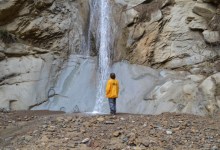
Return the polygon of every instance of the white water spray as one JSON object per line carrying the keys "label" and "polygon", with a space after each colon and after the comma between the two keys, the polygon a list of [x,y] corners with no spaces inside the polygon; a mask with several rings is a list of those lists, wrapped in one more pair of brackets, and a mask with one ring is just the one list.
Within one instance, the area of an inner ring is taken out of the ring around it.
{"label": "white water spray", "polygon": [[96,102],[94,110],[95,113],[104,113],[108,112],[108,103],[106,99],[105,98],[105,88],[106,82],[108,78],[110,70],[110,53],[112,49],[113,45],[114,38],[112,33],[111,22],[112,22],[111,17],[111,10],[110,1],[108,0],[101,0],[95,3],[96,12],[97,11],[99,11],[99,13],[95,12],[100,15],[99,16],[100,18],[99,19],[96,36],[98,36],[95,38],[99,40],[97,42],[97,46],[99,49],[99,65],[98,74],[99,72],[98,81],[99,83],[96,98]]}

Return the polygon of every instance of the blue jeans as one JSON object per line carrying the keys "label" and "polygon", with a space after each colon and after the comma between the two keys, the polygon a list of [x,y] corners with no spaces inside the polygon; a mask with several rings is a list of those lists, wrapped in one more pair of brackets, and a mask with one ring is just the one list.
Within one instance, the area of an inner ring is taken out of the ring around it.
{"label": "blue jeans", "polygon": [[110,112],[112,114],[116,114],[116,98],[109,98],[108,101],[109,99]]}

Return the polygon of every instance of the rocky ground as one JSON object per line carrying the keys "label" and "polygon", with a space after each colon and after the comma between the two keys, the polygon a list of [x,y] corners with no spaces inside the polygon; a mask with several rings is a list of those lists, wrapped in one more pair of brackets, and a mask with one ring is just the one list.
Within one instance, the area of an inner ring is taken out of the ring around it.
{"label": "rocky ground", "polygon": [[149,115],[116,114],[116,116],[104,115],[78,114],[64,114],[61,112],[37,111],[19,111],[15,112],[0,112],[0,150],[43,149],[48,149],[59,150],[63,149],[68,150],[74,149],[79,150],[95,150],[103,149],[120,150],[122,149],[127,150],[164,149],[168,150],[177,149],[210,149],[215,150],[220,149],[220,118],[218,114],[216,117],[204,117],[186,114],[166,113],[157,116]]}

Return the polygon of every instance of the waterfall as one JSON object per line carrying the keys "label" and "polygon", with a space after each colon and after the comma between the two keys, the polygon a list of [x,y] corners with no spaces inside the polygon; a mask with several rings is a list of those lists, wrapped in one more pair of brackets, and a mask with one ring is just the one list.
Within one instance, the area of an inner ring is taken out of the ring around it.
{"label": "waterfall", "polygon": [[[91,21],[93,21],[92,25],[94,25],[96,29],[96,46],[99,50],[98,60],[99,64],[98,73],[98,83],[95,108],[94,107],[94,112],[99,113],[106,113],[108,107],[107,100],[105,100],[105,85],[110,73],[110,54],[112,50],[114,41],[114,38],[111,23],[112,22],[111,11],[110,1],[108,0],[102,0],[98,1],[96,0],[92,0],[91,3],[91,14]],[[98,18],[98,20],[94,22],[94,18]]]}
{"label": "waterfall", "polygon": [[[110,58],[113,48],[115,37],[116,30],[117,26],[115,26],[112,14],[111,0],[89,0],[90,4],[90,15],[88,21],[88,29],[84,33],[82,29],[78,30],[73,30],[78,28],[77,23],[78,21],[81,22],[81,18],[76,14],[72,13],[71,16],[71,21],[69,33],[69,49],[70,55],[67,62],[63,65],[63,69],[60,73],[59,78],[54,88],[56,95],[47,102],[33,109],[37,109],[62,110],[68,112],[75,112],[75,108],[79,108],[80,113],[81,112],[105,113],[109,112],[109,108],[107,99],[105,97],[105,86],[111,69],[110,64],[111,60]],[[98,51],[98,64],[95,57],[90,57],[91,52],[94,51],[95,47],[95,52]],[[79,42],[77,35],[79,35],[81,39]],[[77,22],[73,21],[77,19]],[[78,32],[78,34],[74,33]]]}

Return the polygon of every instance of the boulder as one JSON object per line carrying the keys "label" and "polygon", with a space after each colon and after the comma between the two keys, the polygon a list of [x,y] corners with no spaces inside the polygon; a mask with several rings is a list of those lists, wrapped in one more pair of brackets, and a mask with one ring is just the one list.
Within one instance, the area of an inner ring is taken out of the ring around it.
{"label": "boulder", "polygon": [[193,12],[207,19],[208,20],[209,20],[213,17],[216,12],[217,8],[210,4],[206,3],[196,3],[193,9]]}
{"label": "boulder", "polygon": [[202,91],[204,95],[204,97],[203,95],[205,102],[206,100],[206,108],[210,114],[214,114],[218,109],[220,107],[219,98],[220,92],[219,88],[220,82],[220,73],[216,73],[216,74],[210,76],[202,82],[200,86],[199,87]]}
{"label": "boulder", "polygon": [[125,18],[125,25],[127,26],[131,24],[135,23],[136,19],[137,21],[138,16],[138,12],[137,11],[133,9],[130,9],[126,11]]}
{"label": "boulder", "polygon": [[41,0],[35,0],[34,3],[35,3],[35,7],[38,9],[42,9],[47,7],[51,5],[53,5],[51,4],[55,1],[53,0],[45,0],[47,1]]}
{"label": "boulder", "polygon": [[204,19],[200,17],[201,18],[196,18],[189,23],[189,28],[193,30],[203,30],[203,31],[207,29],[208,27],[207,21]]}
{"label": "boulder", "polygon": [[175,0],[164,0],[160,8],[164,8],[164,7],[175,3]]}
{"label": "boulder", "polygon": [[201,75],[188,75],[187,78],[188,79],[192,80],[194,82],[199,83],[204,80],[205,76]]}
{"label": "boulder", "polygon": [[53,56],[47,54],[43,54],[38,58],[33,56],[11,57],[4,60],[0,61],[0,66],[1,70],[0,75],[0,108],[15,110],[26,110],[30,108],[30,106],[38,104],[47,99],[47,92],[50,87],[50,75],[56,67],[53,69],[51,69],[53,61]]}
{"label": "boulder", "polygon": [[157,10],[151,13],[151,18],[150,22],[155,22],[160,21],[163,17],[161,10]]}
{"label": "boulder", "polygon": [[216,44],[220,42],[220,36],[219,31],[214,31],[206,30],[202,33],[206,42],[212,44]]}
{"label": "boulder", "polygon": [[139,25],[137,26],[136,27],[133,33],[132,37],[134,40],[138,40],[139,39],[143,36],[145,32],[145,28],[143,26]]}

